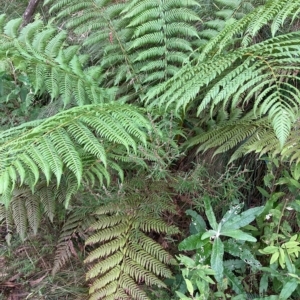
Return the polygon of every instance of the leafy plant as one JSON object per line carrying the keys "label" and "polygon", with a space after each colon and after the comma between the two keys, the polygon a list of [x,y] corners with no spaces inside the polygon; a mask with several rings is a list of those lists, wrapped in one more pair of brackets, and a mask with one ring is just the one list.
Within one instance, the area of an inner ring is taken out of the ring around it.
{"label": "leafy plant", "polygon": [[[252,268],[257,268],[261,265],[256,259],[245,242],[256,242],[256,238],[241,229],[256,219],[256,217],[262,213],[264,207],[260,207],[252,208],[240,213],[242,205],[233,206],[223,217],[218,224],[210,204],[210,198],[206,196],[203,199],[205,206],[205,213],[211,229],[206,230],[206,223],[203,218],[194,211],[187,211],[188,214],[192,216],[192,227],[195,232],[180,243],[179,250],[196,250],[197,254],[195,258],[196,265],[203,266],[199,269],[203,268],[205,263],[209,263],[214,273],[215,280],[220,284],[221,291],[224,290],[226,284],[224,280],[228,280],[234,291],[238,294],[246,294],[239,280],[233,272],[240,268],[244,268],[245,263],[249,264]],[[224,253],[226,252],[231,255],[240,258],[237,260],[224,260]],[[194,284],[202,278],[194,279]],[[229,239],[224,238],[229,237]]]}
{"label": "leafy plant", "polygon": [[263,254],[272,254],[270,261],[270,265],[271,264],[279,262],[279,264],[284,270],[285,266],[286,257],[292,262],[294,262],[296,258],[298,258],[299,254],[300,246],[299,248],[300,243],[297,239],[298,235],[295,235],[290,238],[290,240],[284,243],[279,246],[268,246],[261,250],[258,250]]}
{"label": "leafy plant", "polygon": [[[187,292],[188,291],[190,298],[184,295],[183,291],[175,291],[178,297],[183,300],[194,299],[196,300],[209,299],[211,293],[209,284],[215,284],[215,283],[210,276],[215,274],[213,270],[208,265],[204,265],[200,264],[193,259],[183,255],[180,255],[176,258],[179,260],[180,264],[184,266],[181,270],[185,283]],[[195,289],[199,290],[195,293]]]}
{"label": "leafy plant", "polygon": [[[298,192],[297,165],[293,164],[289,173],[283,165],[281,172],[276,177],[272,170],[275,163],[279,168],[279,161],[275,159],[269,159],[268,162],[269,173],[265,176],[265,182],[271,191],[269,194],[264,188],[259,188],[260,191],[267,199],[264,210],[261,215],[257,218],[257,222],[260,239],[259,248],[259,252],[264,255],[268,255],[268,259],[262,268],[263,274],[261,278],[259,288],[260,294],[265,294],[270,289],[278,295],[279,299],[291,299],[299,297],[299,240],[299,236],[293,233],[299,231],[292,228],[297,227],[298,213],[299,209],[297,205]],[[275,191],[273,186],[280,187],[282,191]],[[297,217],[293,219],[292,215]]]}

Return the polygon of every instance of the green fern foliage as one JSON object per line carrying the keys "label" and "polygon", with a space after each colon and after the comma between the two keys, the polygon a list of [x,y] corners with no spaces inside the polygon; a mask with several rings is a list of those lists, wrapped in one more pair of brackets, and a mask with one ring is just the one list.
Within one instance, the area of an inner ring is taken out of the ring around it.
{"label": "green fern foliage", "polygon": [[[234,22],[243,18],[255,9],[255,1],[251,0],[247,1],[231,0],[214,0],[216,1],[208,0],[199,0],[200,7],[197,12],[203,22],[198,25],[200,25],[200,29],[198,33],[200,39],[195,41],[201,50],[209,41],[218,36],[219,33],[227,26]],[[235,38],[231,41],[234,42]]]}
{"label": "green fern foliage", "polygon": [[[273,37],[278,33],[279,29],[283,27],[284,24],[296,20],[298,16],[300,1],[298,0],[293,1],[283,0],[268,0],[261,3],[264,5],[256,5],[255,9],[247,4],[245,9],[250,11],[240,19],[236,14],[247,1],[233,1],[233,5],[228,5],[231,7],[230,14],[233,12],[233,16],[238,18],[231,18],[222,31],[216,35],[208,42],[202,50],[201,46],[201,52],[198,58],[199,61],[203,61],[209,57],[222,53],[228,46],[232,46],[232,42],[238,38],[239,42],[238,44],[245,48],[257,42],[256,36],[258,35],[264,26],[270,26],[271,32]],[[225,6],[232,1],[221,1]],[[233,7],[237,8],[233,11]]]}
{"label": "green fern foliage", "polygon": [[129,50],[129,43],[134,31],[127,27],[129,21],[120,16],[123,10],[127,5],[127,2],[117,2],[108,0],[98,1],[88,0],[83,3],[79,0],[71,1],[49,0],[45,3],[51,4],[51,11],[57,15],[56,19],[65,23],[65,18],[71,14],[74,16],[66,22],[67,29],[71,31],[84,47],[85,51],[90,54],[93,61],[98,62],[103,74],[99,81],[102,86],[113,87],[118,86],[117,98],[122,98],[124,101],[129,100],[133,97],[138,98],[134,91],[141,90],[141,83],[138,77],[134,62],[134,56]]}
{"label": "green fern foliage", "polygon": [[84,5],[81,1],[50,0],[46,2],[52,5],[51,11],[57,13],[57,19],[62,20],[71,13],[75,16],[67,22],[66,27],[76,33],[78,40],[83,40],[83,44],[88,50],[94,60],[98,61],[105,75],[100,83],[105,86],[118,86],[117,97],[126,101],[139,99],[143,98],[146,90],[171,77],[178,71],[183,62],[187,61],[193,50],[192,43],[198,36],[195,24],[200,19],[191,8],[199,6],[197,2],[192,0],[186,1],[179,0],[155,2],[147,0],[141,1],[130,1],[118,3],[111,1],[85,1]]}
{"label": "green fern foliage", "polygon": [[96,249],[89,254],[84,262],[93,264],[87,274],[87,279],[92,281],[90,288],[90,299],[138,299],[147,300],[149,299],[142,288],[142,284],[166,287],[160,277],[170,277],[171,273],[166,265],[174,263],[174,259],[156,242],[149,237],[147,233],[154,232],[172,234],[177,233],[177,229],[173,226],[169,226],[159,218],[152,216],[139,213],[139,204],[126,203],[115,205],[112,204],[100,207],[96,213],[98,221],[91,226],[94,232],[86,241],[86,245],[96,245]]}
{"label": "green fern foliage", "polygon": [[[235,118],[234,115],[230,115],[224,120],[214,123],[209,130],[200,133],[188,140],[185,144],[186,147],[191,147],[198,146],[198,151],[205,151],[212,148],[215,149],[214,155],[225,152],[232,149],[236,149],[232,155],[230,161],[232,161],[240,157],[244,154],[255,150],[251,147],[258,141],[266,141],[266,145],[270,143],[265,139],[267,134],[271,134],[277,147],[279,147],[278,140],[275,135],[271,125],[267,118],[263,118],[258,121],[251,111],[241,118]],[[259,151],[257,144],[255,149]],[[269,150],[275,151],[275,148]]]}
{"label": "green fern foliage", "polygon": [[115,103],[103,105],[87,105],[80,107],[76,107],[60,113],[43,121],[35,122],[27,127],[23,125],[0,133],[0,159],[2,163],[0,174],[0,194],[2,194],[2,202],[8,207],[11,195],[16,185],[20,186],[27,185],[33,191],[43,175],[48,184],[53,175],[59,185],[64,174],[70,174],[63,179],[68,180],[70,194],[66,199],[79,188],[82,180],[86,175],[89,181],[102,183],[105,178],[108,184],[110,177],[107,167],[115,169],[122,178],[122,170],[117,163],[118,158],[130,153],[136,154],[138,145],[147,146],[146,132],[151,129],[149,122],[142,116],[138,110],[130,106]]}
{"label": "green fern foliage", "polygon": [[131,1],[123,11],[125,13],[124,17],[130,20],[128,27],[134,28],[130,49],[138,53],[135,62],[139,62],[143,64],[138,73],[141,74],[143,83],[153,82],[152,88],[155,88],[156,82],[162,82],[173,76],[186,61],[193,50],[189,41],[198,36],[196,28],[188,23],[199,21],[197,15],[189,8],[198,6],[197,2],[192,0],[188,1],[163,1],[151,2],[147,0],[141,1]]}
{"label": "green fern foliage", "polygon": [[299,72],[299,32],[289,33],[243,49],[217,56],[202,63],[196,65],[184,67],[175,77],[171,79],[154,92],[148,94],[148,104],[156,95],[160,96],[153,104],[165,105],[168,107],[174,104],[177,111],[193,107],[193,103],[198,103],[198,116],[210,106],[211,116],[220,103],[224,109],[238,107],[249,106],[249,101],[254,114],[257,118],[268,115],[281,146],[286,142],[299,107],[299,92],[292,82],[298,82],[297,72]]}
{"label": "green fern foliage", "polygon": [[[60,186],[56,186],[54,180],[47,185],[45,181],[41,180],[41,183],[37,184],[34,194],[27,186],[15,188],[11,196],[10,202],[6,208],[3,203],[7,203],[4,195],[1,196],[0,213],[0,219],[5,223],[7,228],[14,227],[22,240],[32,233],[36,236],[41,222],[44,217],[48,218],[52,224],[54,220],[54,217],[58,214],[58,210],[61,210],[63,205],[66,201],[68,196],[70,193],[67,180],[63,176]],[[69,196],[73,196],[73,194]]]}
{"label": "green fern foliage", "polygon": [[49,26],[44,26],[42,21],[39,20],[29,24],[20,31],[18,29],[23,19],[14,19],[3,25],[5,19],[3,15],[0,18],[0,59],[9,60],[19,72],[25,72],[29,78],[34,89],[33,94],[48,92],[52,99],[61,98],[65,106],[71,102],[75,102],[79,105],[94,103],[101,103],[114,97],[114,93],[99,87],[99,77],[101,77],[101,68],[96,66],[88,67],[86,63],[88,57],[85,55],[79,55],[78,50],[79,47],[75,45],[68,46],[67,39],[67,33],[64,31],[58,31],[53,27]]}
{"label": "green fern foliage", "polygon": [[[244,8],[251,11],[244,16],[238,14],[242,4],[235,1],[219,1],[221,15],[224,20],[230,15],[232,20],[222,26],[216,26],[218,33],[208,37],[208,41],[200,46],[198,55],[192,62],[182,67],[180,71],[172,78],[157,88],[149,91],[146,97],[146,103],[153,107],[157,105],[169,109],[173,109],[182,116],[188,114],[196,109],[199,120],[196,126],[203,126],[204,130],[195,127],[196,136],[185,143],[189,146],[200,145],[199,150],[217,147],[217,153],[239,146],[232,159],[250,151],[260,151],[278,153],[288,144],[290,134],[296,122],[299,108],[298,74],[299,70],[299,31],[286,34],[278,35],[279,27],[283,31],[284,22],[292,22],[296,20],[299,10],[300,2],[280,1],[268,1],[255,9],[250,6]],[[256,37],[264,26],[269,28],[273,37],[267,37],[262,43]],[[223,7],[229,14],[226,18]],[[223,122],[218,120],[223,114]],[[210,121],[207,117],[210,112]]]}

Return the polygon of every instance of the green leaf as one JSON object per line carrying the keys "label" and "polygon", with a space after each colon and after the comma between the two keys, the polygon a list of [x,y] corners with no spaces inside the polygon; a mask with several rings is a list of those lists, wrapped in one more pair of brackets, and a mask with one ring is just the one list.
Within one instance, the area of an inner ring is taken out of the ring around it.
{"label": "green leaf", "polygon": [[300,163],[296,163],[294,168],[293,168],[292,172],[294,179],[298,181],[300,177]]}
{"label": "green leaf", "polygon": [[285,261],[287,268],[288,272],[291,274],[296,272],[296,270],[294,269],[296,269],[294,264],[292,262],[289,256],[290,255],[285,255]]}
{"label": "green leaf", "polygon": [[288,249],[297,247],[299,244],[299,242],[294,241],[290,241],[285,243],[282,245],[282,248],[286,248]]}
{"label": "green leaf", "polygon": [[229,222],[240,212],[242,205],[237,205],[232,207],[231,207],[229,211],[226,212],[221,221],[222,226],[225,226],[226,223]]}
{"label": "green leaf", "polygon": [[279,257],[279,251],[276,252],[275,251],[271,257],[270,261],[270,265],[271,265],[277,261]]}
{"label": "green leaf", "polygon": [[192,222],[190,226],[191,227],[195,229],[197,231],[194,233],[198,232],[202,233],[205,232],[206,228],[206,224],[202,217],[195,211],[190,209],[186,211],[186,214],[191,216],[192,218]]}
{"label": "green leaf", "polygon": [[205,275],[213,275],[216,273],[212,270],[208,269],[205,270],[201,269],[202,270],[197,270],[197,274],[200,278],[209,283],[214,284],[214,281],[208,276]]}
{"label": "green leaf", "polygon": [[176,291],[176,293],[181,300],[190,300],[192,299],[188,297],[183,294],[183,293]]}
{"label": "green leaf", "polygon": [[201,237],[201,240],[206,240],[204,239],[210,238],[214,236],[218,236],[217,235],[218,232],[214,230],[208,230],[208,231],[204,233]]}
{"label": "green leaf", "polygon": [[286,194],[282,192],[278,192],[276,193],[272,193],[270,197],[267,201],[264,207],[264,209],[262,213],[257,217],[257,223],[259,227],[260,228],[262,228],[264,226],[264,222],[266,215],[270,213],[270,211],[273,207],[276,201],[281,197],[285,195]]}
{"label": "green leaf", "polygon": [[283,249],[279,247],[279,258],[278,260],[280,265],[284,270],[285,266],[285,255]]}
{"label": "green leaf", "polygon": [[229,221],[225,223],[222,229],[222,230],[229,229],[238,229],[247,225],[252,222],[255,218],[263,212],[264,208],[264,206],[259,206],[261,207],[257,207],[249,209],[239,215],[238,215]]}
{"label": "green leaf", "polygon": [[230,269],[226,268],[224,268],[224,274],[226,278],[228,278],[231,283],[232,287],[233,290],[238,294],[245,294],[245,292],[242,285],[240,280],[237,277]]}
{"label": "green leaf", "polygon": [[264,273],[261,278],[259,288],[259,293],[262,294],[266,293],[268,289],[268,284],[269,274],[265,273]]}
{"label": "green leaf", "polygon": [[243,240],[252,242],[256,242],[258,240],[252,236],[240,230],[222,230],[220,233],[220,235],[222,235],[234,238],[238,240]]}
{"label": "green leaf", "polygon": [[220,238],[216,238],[214,241],[212,249],[211,260],[211,267],[215,272],[215,277],[217,281],[217,282],[221,283],[223,279],[223,260],[224,250],[224,246]]}
{"label": "green leaf", "polygon": [[187,289],[191,296],[193,295],[194,291],[193,285],[191,281],[190,280],[185,278],[185,280],[184,278],[187,288]]}
{"label": "green leaf", "polygon": [[239,241],[232,239],[228,239],[228,240],[224,242],[224,251],[236,257],[238,257],[245,262],[251,266],[251,268],[256,269],[261,267],[261,266],[260,262],[256,260],[252,252],[252,249],[243,241]]}
{"label": "green leaf", "polygon": [[203,199],[205,206],[205,213],[208,219],[210,225],[212,229],[217,230],[218,225],[213,211],[210,202],[210,197],[206,195],[203,198]]}
{"label": "green leaf", "polygon": [[280,300],[285,300],[289,298],[296,289],[298,285],[298,282],[294,279],[292,279],[287,282],[286,282],[281,291],[279,296],[280,298]]}
{"label": "green leaf", "polygon": [[264,197],[269,198],[270,196],[270,195],[266,190],[261,187],[258,186],[256,187],[258,190]]}
{"label": "green leaf", "polygon": [[202,234],[200,233],[198,234],[192,235],[183,240],[179,245],[178,248],[181,251],[188,251],[198,249],[200,248],[209,242],[209,240],[201,240],[201,238]]}
{"label": "green leaf", "polygon": [[272,254],[278,251],[278,247],[274,246],[268,246],[263,249],[261,249],[258,251],[264,254]]}

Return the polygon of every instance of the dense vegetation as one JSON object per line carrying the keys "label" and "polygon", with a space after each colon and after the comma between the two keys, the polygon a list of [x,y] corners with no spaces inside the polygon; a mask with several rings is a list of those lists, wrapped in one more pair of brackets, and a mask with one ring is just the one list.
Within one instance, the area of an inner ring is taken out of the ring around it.
{"label": "dense vegetation", "polygon": [[29,23],[20,17],[28,4],[23,1],[5,2],[0,20],[0,203],[1,239],[0,260],[0,295],[5,299],[161,299],[168,300],[235,299],[300,299],[300,197],[300,160],[299,107],[300,35],[299,26],[300,0],[150,0],[111,1],[107,0],[46,0],[37,8],[35,16]]}

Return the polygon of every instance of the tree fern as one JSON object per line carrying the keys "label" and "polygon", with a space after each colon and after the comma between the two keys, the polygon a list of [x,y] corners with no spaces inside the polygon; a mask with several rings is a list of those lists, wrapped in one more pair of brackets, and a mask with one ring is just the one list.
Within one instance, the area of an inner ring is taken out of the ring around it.
{"label": "tree fern", "polygon": [[[272,28],[273,37],[277,33],[278,29],[282,27],[285,21],[296,18],[299,12],[299,0],[291,2],[287,0],[282,1],[280,0],[274,1],[268,0],[270,1],[262,1],[264,5],[258,5],[255,9],[251,11],[239,20],[234,21],[229,24],[204,47],[201,51],[201,53],[198,58],[201,61],[205,60],[207,57],[222,53],[222,52],[228,45],[232,45],[232,40],[240,35],[240,43],[244,48],[254,43],[255,43],[255,37],[257,34],[264,26],[273,22]],[[286,14],[282,12],[288,12]]]}
{"label": "tree fern", "polygon": [[160,277],[170,277],[171,274],[166,265],[174,262],[171,256],[157,243],[147,236],[147,233],[152,232],[173,234],[178,231],[175,227],[169,226],[160,219],[155,217],[150,214],[146,215],[139,211],[139,203],[135,202],[135,206],[130,203],[123,202],[122,206],[110,204],[99,208],[96,213],[98,221],[91,226],[95,233],[86,240],[86,245],[97,245],[96,249],[89,254],[84,262],[93,264],[87,274],[87,279],[93,281],[90,290],[90,299],[149,299],[139,284],[154,285],[161,287],[166,287]]}
{"label": "tree fern", "polygon": [[123,96],[125,100],[131,99],[136,90],[141,88],[140,84],[133,61],[134,57],[129,51],[129,42],[134,30],[127,27],[128,21],[120,16],[122,11],[128,3],[124,2],[117,3],[113,1],[96,1],[89,0],[84,3],[78,0],[72,1],[48,0],[47,3],[51,4],[51,12],[57,13],[57,20],[64,20],[71,13],[75,16],[66,23],[66,27],[74,33],[77,39],[79,39],[87,51],[91,56],[92,60],[98,62],[104,75],[100,80],[102,86],[118,86],[118,92],[117,97],[119,98]]}
{"label": "tree fern", "polygon": [[[298,77],[294,75],[293,70],[298,70],[299,59],[298,55],[299,49],[299,33],[295,32],[277,37],[255,45],[214,57],[204,62],[184,67],[176,76],[168,81],[154,92],[148,94],[148,103],[152,102],[154,97],[161,96],[153,104],[169,106],[176,103],[176,110],[187,109],[194,103],[198,103],[198,115],[209,106],[212,113],[217,105],[222,104],[224,110],[228,107],[246,106],[254,98],[253,112],[258,118],[267,114],[282,146],[286,141],[299,106],[299,92],[289,81],[298,82]],[[201,93],[204,88],[205,93]]]}
{"label": "tree fern", "polygon": [[[59,209],[62,209],[62,204],[67,199],[65,194],[69,193],[65,178],[59,187],[56,187],[55,182],[52,182],[48,185],[42,181],[36,187],[34,195],[31,190],[26,187],[15,188],[12,194],[9,205],[5,208],[4,204],[0,204],[0,219],[4,221],[8,227],[15,226],[17,232],[23,241],[30,233],[37,234],[42,219],[45,215],[53,224],[54,218],[57,214]],[[2,194],[1,202],[5,203],[5,200]]]}
{"label": "tree fern", "polygon": [[218,124],[216,124],[208,130],[188,140],[184,146],[191,147],[198,145],[198,151],[205,151],[211,148],[215,149],[214,154],[222,153],[234,148],[235,150],[231,156],[229,163],[239,158],[243,155],[252,152],[259,154],[259,156],[268,155],[275,157],[280,156],[283,161],[295,162],[297,165],[300,161],[300,153],[298,145],[299,144],[298,121],[295,122],[291,130],[283,147],[279,143],[276,135],[267,117],[257,120],[255,116],[250,112],[240,119],[235,120],[230,118]]}
{"label": "tree fern", "polygon": [[[146,136],[146,131],[151,130],[148,121],[132,107],[116,104],[109,104],[105,105],[92,105],[72,108],[47,119],[35,127],[23,131],[24,126],[20,126],[19,130],[16,128],[9,133],[4,131],[0,136],[1,143],[0,150],[0,158],[3,163],[0,173],[2,194],[12,191],[16,183],[20,185],[27,184],[33,191],[42,173],[48,181],[54,174],[59,186],[62,175],[68,170],[74,175],[78,188],[84,175],[83,168],[88,168],[87,163],[94,165],[96,178],[100,174],[109,181],[109,176],[106,169],[110,153],[117,159],[121,149],[126,154],[137,152],[137,144],[147,145]],[[111,166],[118,169],[117,165],[112,162]],[[89,169],[89,176],[93,175],[93,170]],[[21,134],[17,134],[20,129]]]}

